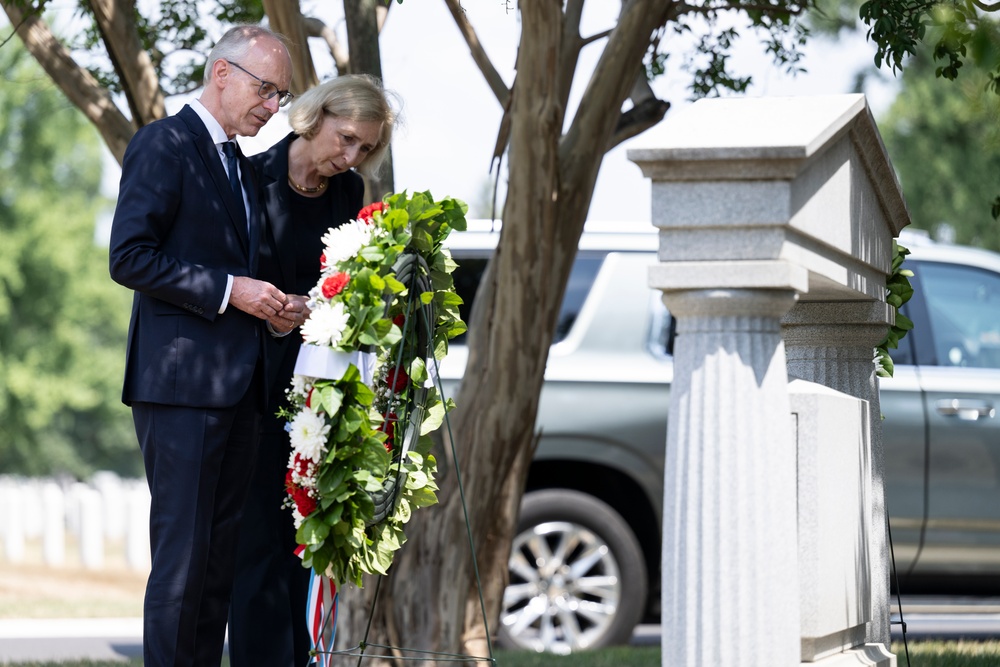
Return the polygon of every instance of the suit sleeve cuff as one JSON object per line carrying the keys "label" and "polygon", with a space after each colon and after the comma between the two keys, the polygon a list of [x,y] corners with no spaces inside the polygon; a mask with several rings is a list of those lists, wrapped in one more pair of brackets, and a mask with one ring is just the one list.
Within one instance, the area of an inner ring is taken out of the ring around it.
{"label": "suit sleeve cuff", "polygon": [[227,307],[229,302],[229,298],[232,290],[234,279],[233,275],[229,274],[227,277],[227,284],[223,299],[218,312],[220,315],[224,313]]}
{"label": "suit sleeve cuff", "polygon": [[275,338],[282,338],[288,335],[294,331],[294,328],[288,331],[284,332],[280,332],[274,329],[270,321],[266,321],[266,327],[271,336]]}

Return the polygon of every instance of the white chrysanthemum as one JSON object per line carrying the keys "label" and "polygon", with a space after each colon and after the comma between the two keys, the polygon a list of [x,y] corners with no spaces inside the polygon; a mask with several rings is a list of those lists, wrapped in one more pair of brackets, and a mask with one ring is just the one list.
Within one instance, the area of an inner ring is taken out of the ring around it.
{"label": "white chrysanthemum", "polygon": [[354,219],[336,228],[330,228],[322,238],[325,248],[324,253],[327,266],[331,267],[340,262],[355,256],[361,248],[369,244],[371,240],[372,226]]}
{"label": "white chrysanthemum", "polygon": [[330,428],[323,416],[305,408],[295,416],[291,424],[290,439],[293,450],[303,458],[318,462],[326,450],[326,443]]}
{"label": "white chrysanthemum", "polygon": [[316,308],[312,312],[301,328],[302,339],[307,343],[323,346],[337,346],[350,318],[342,302],[333,303],[318,303]]}

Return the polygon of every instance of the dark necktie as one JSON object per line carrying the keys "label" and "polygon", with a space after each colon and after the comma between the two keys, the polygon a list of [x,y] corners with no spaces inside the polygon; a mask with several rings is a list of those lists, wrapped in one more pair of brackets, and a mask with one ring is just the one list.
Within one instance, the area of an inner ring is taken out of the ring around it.
{"label": "dark necktie", "polygon": [[236,148],[234,142],[230,141],[222,142],[222,149],[225,154],[230,185],[242,208],[243,202],[243,196],[239,178],[237,154]]}

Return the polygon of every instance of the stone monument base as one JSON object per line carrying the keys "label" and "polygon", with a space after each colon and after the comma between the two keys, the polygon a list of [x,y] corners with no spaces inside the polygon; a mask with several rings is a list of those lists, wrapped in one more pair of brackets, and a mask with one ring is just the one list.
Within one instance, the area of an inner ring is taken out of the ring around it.
{"label": "stone monument base", "polygon": [[866,644],[826,657],[814,662],[802,662],[799,667],[857,667],[861,666],[896,667],[897,663],[896,656],[888,652],[885,646],[881,644]]}

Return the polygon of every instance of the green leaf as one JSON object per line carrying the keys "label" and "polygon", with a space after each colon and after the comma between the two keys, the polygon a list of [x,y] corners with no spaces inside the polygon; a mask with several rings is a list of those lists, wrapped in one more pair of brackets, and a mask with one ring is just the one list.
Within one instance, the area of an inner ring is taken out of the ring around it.
{"label": "green leaf", "polygon": [[371,246],[365,246],[358,254],[366,261],[374,263],[380,262],[385,256],[379,247]]}
{"label": "green leaf", "polygon": [[421,386],[426,383],[429,377],[424,360],[423,358],[417,357],[411,363],[408,372],[411,382],[417,386]]}
{"label": "green leaf", "polygon": [[437,402],[429,407],[420,430],[420,434],[423,435],[430,433],[440,427],[443,422],[445,414],[445,409],[443,403]]}
{"label": "green leaf", "polygon": [[[464,302],[460,296],[456,292],[443,291],[439,291],[434,294],[436,304],[443,307],[455,306],[462,305]],[[420,298],[424,298],[422,294]]]}
{"label": "green leaf", "polygon": [[324,412],[332,417],[336,415],[342,404],[344,396],[343,392],[335,386],[331,385],[317,389],[314,393],[314,399],[318,391],[319,397],[319,404],[322,408]]}
{"label": "green leaf", "polygon": [[325,540],[330,531],[330,526],[319,518],[312,515],[304,521],[296,533],[296,539],[299,544],[318,544]]}

